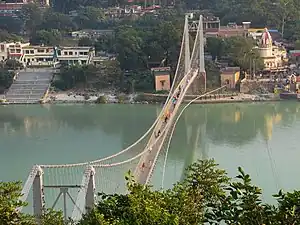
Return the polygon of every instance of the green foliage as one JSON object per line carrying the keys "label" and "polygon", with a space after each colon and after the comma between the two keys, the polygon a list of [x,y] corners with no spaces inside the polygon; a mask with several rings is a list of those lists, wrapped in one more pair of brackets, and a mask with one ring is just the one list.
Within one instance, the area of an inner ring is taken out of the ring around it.
{"label": "green foliage", "polygon": [[23,41],[22,37],[19,36],[15,34],[11,33],[10,33],[6,30],[0,30],[0,42],[5,42],[3,41],[10,42],[12,41],[15,42]]}
{"label": "green foliage", "polygon": [[46,210],[45,210],[41,218],[41,225],[64,225],[69,224],[64,221],[63,213],[60,211],[55,211],[52,209],[48,209]]}
{"label": "green foliage", "polygon": [[220,77],[220,70],[214,62],[209,61],[205,61],[205,68],[207,75],[206,73],[207,81],[207,87],[212,87],[210,88],[216,87],[220,87],[220,82],[221,84]]}
{"label": "green foliage", "polygon": [[118,100],[118,103],[123,104],[125,101],[125,96],[123,95],[119,95],[117,96]]}
{"label": "green foliage", "polygon": [[0,16],[0,30],[5,30],[10,33],[14,34],[18,34],[20,31],[22,27],[22,21],[18,18],[14,18],[6,16]]}
{"label": "green foliage", "polygon": [[[89,225],[115,225],[140,224],[155,225],[159,224],[166,225],[183,225],[208,224],[257,225],[274,225],[291,224],[298,225],[300,220],[300,191],[295,191],[291,193],[285,193],[280,190],[278,194],[273,196],[277,199],[278,205],[271,205],[263,203],[261,199],[261,189],[251,183],[250,175],[245,173],[242,168],[238,168],[238,176],[234,179],[230,179],[224,170],[219,169],[217,164],[212,160],[199,160],[187,168],[184,180],[175,184],[173,188],[163,191],[155,191],[149,186],[144,186],[137,183],[130,171],[126,174],[125,178],[128,190],[126,194],[111,194],[99,193],[99,201],[91,212],[85,214],[79,222],[64,221],[62,213],[51,210],[46,210],[41,218],[41,225],[62,225],[66,224]],[[19,212],[15,209],[27,205],[19,200],[21,190],[20,183],[6,183],[0,182],[0,217],[1,225],[9,225],[13,224],[28,225],[37,225],[33,217]]]}
{"label": "green foliage", "polygon": [[255,42],[251,38],[237,37],[231,37],[226,39],[216,38],[208,38],[207,43],[207,51],[212,55],[213,59],[224,57],[229,57],[230,60],[233,66],[237,66],[241,67],[241,69],[245,71],[249,70],[250,66],[250,62],[255,61],[256,65],[256,69],[258,70],[263,68],[263,62],[259,55],[257,51]]}
{"label": "green foliage", "polygon": [[18,200],[21,195],[21,187],[20,182],[10,182],[8,183],[0,182],[0,220],[2,225],[9,225],[13,224],[24,225],[28,225],[33,224],[33,219],[30,217],[24,214],[17,212],[16,209],[23,206],[27,206],[26,205],[25,203]]}
{"label": "green foliage", "polygon": [[31,4],[25,4],[22,9],[20,18],[24,21],[25,25],[24,27],[27,33],[30,34],[34,33],[37,29],[37,28],[42,22],[42,12],[39,8],[38,5],[30,3]]}
{"label": "green foliage", "polygon": [[99,96],[96,101],[95,103],[99,104],[103,104],[107,103],[107,100],[105,96],[103,95],[101,96]]}
{"label": "green foliage", "polygon": [[85,46],[89,47],[90,46],[94,46],[94,43],[92,39],[91,41],[91,39],[87,37],[82,37],[84,38],[79,39],[78,44],[78,46]]}
{"label": "green foliage", "polygon": [[53,82],[53,86],[61,90],[66,90],[71,89],[75,87],[80,88],[99,88],[97,89],[106,88],[112,88],[119,89],[122,85],[122,75],[119,66],[118,62],[114,60],[108,61],[103,61],[100,66],[88,65],[79,65],[63,66],[60,68],[59,79]]}
{"label": "green foliage", "polygon": [[59,45],[62,39],[62,36],[59,30],[48,30],[50,31],[44,30],[40,30],[36,32],[32,35],[32,37],[30,41],[33,44],[40,45],[45,44],[43,45],[54,46]]}
{"label": "green foliage", "polygon": [[55,12],[51,11],[53,10],[49,10],[43,14],[43,17],[42,22],[39,26],[39,29],[41,29],[49,31],[54,30],[58,30],[63,33],[67,33],[77,28],[75,24],[73,22],[71,18],[67,15],[61,13]]}
{"label": "green foliage", "polygon": [[80,29],[95,29],[99,28],[99,24],[101,23],[104,18],[104,12],[102,9],[90,6],[86,7],[84,7],[80,9],[79,10],[78,15],[74,20]]}
{"label": "green foliage", "polygon": [[10,72],[5,69],[0,69],[0,92],[2,92],[6,89],[10,87],[13,82],[14,73],[12,72]]}

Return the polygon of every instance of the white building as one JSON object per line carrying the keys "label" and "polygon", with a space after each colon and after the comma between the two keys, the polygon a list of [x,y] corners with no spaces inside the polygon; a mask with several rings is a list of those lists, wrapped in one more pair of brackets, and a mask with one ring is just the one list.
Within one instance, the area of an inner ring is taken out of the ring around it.
{"label": "white building", "polygon": [[23,54],[22,49],[27,46],[31,45],[30,44],[29,42],[27,43],[16,42],[14,43],[9,43],[8,48],[8,57],[9,59],[13,59],[20,60],[20,59]]}
{"label": "white building", "polygon": [[54,64],[54,62],[59,62],[63,64],[92,64],[95,55],[95,51],[93,47],[60,47],[56,49],[51,46],[32,46],[27,43],[8,43],[4,42],[0,44],[0,61],[4,61],[8,59],[15,59],[19,61],[25,65],[23,66],[50,66]]}
{"label": "white building", "polygon": [[62,64],[66,63],[69,64],[88,64],[92,63],[93,57],[95,56],[95,52],[94,48],[90,47],[62,47],[57,50],[57,55],[58,61]]}
{"label": "white building", "polygon": [[22,48],[22,53],[23,53],[20,59],[20,61],[26,65],[49,65],[49,66],[53,64],[53,61],[54,51],[53,47],[45,46],[27,46]]}
{"label": "white building", "polygon": [[61,47],[56,50],[52,47],[48,46],[27,46],[22,48],[22,55],[19,60],[25,65],[30,66],[49,66],[53,65],[56,60],[62,64],[88,64],[92,63],[92,61],[95,55],[95,50],[90,47]]}
{"label": "white building", "polygon": [[19,60],[22,55],[22,48],[26,46],[29,46],[29,43],[13,42],[3,42],[1,43],[0,44],[0,61],[4,61],[8,59],[14,59]]}

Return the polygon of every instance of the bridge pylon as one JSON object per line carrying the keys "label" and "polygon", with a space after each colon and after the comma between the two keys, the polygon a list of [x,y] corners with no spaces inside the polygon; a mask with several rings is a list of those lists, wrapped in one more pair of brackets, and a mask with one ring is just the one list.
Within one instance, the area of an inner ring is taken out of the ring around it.
{"label": "bridge pylon", "polygon": [[[205,68],[204,49],[205,41],[204,37],[203,22],[203,17],[204,16],[200,15],[199,22],[197,28],[197,32],[195,40],[194,48],[197,48],[193,51],[198,52],[193,56],[196,58],[192,59],[191,58],[191,62],[197,63],[199,68],[198,75],[194,80],[190,87],[190,88],[187,93],[187,94],[192,95],[198,95],[206,92],[206,73]],[[190,32],[190,29],[188,27],[188,32]]]}

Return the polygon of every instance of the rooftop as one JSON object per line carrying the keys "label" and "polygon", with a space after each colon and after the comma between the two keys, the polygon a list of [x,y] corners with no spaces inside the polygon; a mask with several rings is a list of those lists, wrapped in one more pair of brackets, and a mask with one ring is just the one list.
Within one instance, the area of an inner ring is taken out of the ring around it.
{"label": "rooftop", "polygon": [[226,67],[220,71],[223,73],[231,73],[240,71],[240,67]]}

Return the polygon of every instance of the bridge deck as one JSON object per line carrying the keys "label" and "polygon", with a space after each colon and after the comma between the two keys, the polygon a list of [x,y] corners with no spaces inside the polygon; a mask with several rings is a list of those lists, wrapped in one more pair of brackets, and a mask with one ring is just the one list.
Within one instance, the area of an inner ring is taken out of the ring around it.
{"label": "bridge deck", "polygon": [[[165,110],[164,115],[157,123],[153,131],[150,139],[144,151],[148,148],[149,149],[141,158],[137,166],[134,174],[137,181],[141,184],[147,184],[151,175],[153,168],[154,167],[163,144],[166,137],[173,121],[182,101],[187,90],[191,82],[187,81],[191,78],[194,78],[196,73],[194,71],[185,76],[177,87],[173,92],[164,109]],[[178,98],[175,107],[172,102],[172,98],[178,94],[180,92],[179,98]],[[165,118],[165,114],[169,109],[170,116],[166,124],[164,120]],[[158,137],[157,135],[158,131],[162,132]],[[164,133],[162,131],[165,129]],[[181,86],[181,92],[180,88]]]}

